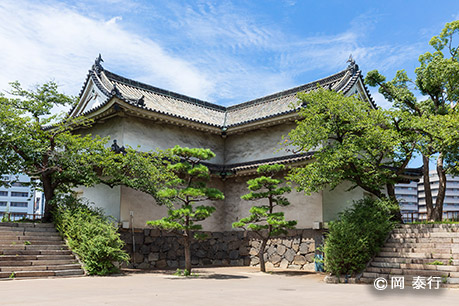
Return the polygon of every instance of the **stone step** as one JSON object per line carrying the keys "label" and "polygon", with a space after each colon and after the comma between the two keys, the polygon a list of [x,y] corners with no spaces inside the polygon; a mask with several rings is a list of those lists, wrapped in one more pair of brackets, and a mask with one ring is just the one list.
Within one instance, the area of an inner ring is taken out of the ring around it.
{"label": "stone step", "polygon": [[452,228],[407,228],[403,229],[397,228],[393,230],[393,233],[426,233],[445,232],[459,232],[459,227],[456,227]]}
{"label": "stone step", "polygon": [[77,263],[76,259],[57,259],[53,260],[20,260],[4,261],[0,261],[0,266],[2,267],[17,266],[31,266],[50,265],[71,264]]}
{"label": "stone step", "polygon": [[1,236],[0,234],[0,240],[9,240],[13,241],[18,240],[62,240],[62,237],[58,235],[5,235]]}
{"label": "stone step", "polygon": [[3,227],[12,227],[10,228],[18,227],[37,228],[55,228],[53,223],[41,223],[23,222],[0,222],[0,228]]}
{"label": "stone step", "polygon": [[446,259],[447,258],[400,258],[380,257],[375,257],[373,261],[374,262],[394,263],[403,264],[428,264],[436,261],[445,263],[443,264],[448,266],[451,262],[451,265],[459,265],[459,261],[457,260],[453,260],[451,261],[450,258]]}
{"label": "stone step", "polygon": [[424,248],[404,247],[395,247],[397,248],[391,247],[382,247],[380,251],[385,253],[390,252],[411,253],[436,253],[451,254],[458,253],[459,255],[459,249],[453,249],[448,247],[444,248]]}
{"label": "stone step", "polygon": [[38,244],[36,243],[28,245],[22,244],[24,243],[18,244],[0,244],[0,249],[3,250],[66,250],[68,249],[64,242],[58,243],[48,244],[51,242],[47,241],[43,244]]}
{"label": "stone step", "polygon": [[422,233],[393,233],[389,236],[392,238],[398,239],[399,238],[459,238],[459,232],[444,232],[440,231],[442,232]]}
{"label": "stone step", "polygon": [[81,268],[80,264],[63,264],[61,265],[49,265],[35,266],[37,265],[31,266],[20,266],[4,267],[0,267],[0,272],[11,272],[9,273],[16,271],[31,271],[56,270],[64,270],[77,269],[81,269]]}
{"label": "stone step", "polygon": [[0,238],[1,240],[14,239],[18,237],[26,237],[30,239],[36,239],[40,238],[47,239],[51,237],[54,238],[54,237],[62,239],[62,236],[58,234],[60,233],[43,232],[43,233],[39,232],[35,233],[35,232],[10,232],[6,233],[0,234]]}
{"label": "stone step", "polygon": [[379,277],[377,276],[368,276],[371,275],[403,275],[422,276],[443,277],[447,277],[451,276],[449,271],[427,270],[402,269],[386,268],[381,268],[381,271],[377,272],[376,271],[372,271],[364,272],[363,275],[365,277]]}
{"label": "stone step", "polygon": [[47,271],[49,270],[41,271],[26,271],[4,272],[0,272],[0,278],[8,278],[12,279],[25,278],[38,278],[47,277],[80,276],[84,275],[84,271],[81,269],[73,269],[69,270],[65,270]]}
{"label": "stone step", "polygon": [[62,255],[58,254],[60,255],[1,255],[0,258],[0,264],[4,261],[21,261],[40,260],[56,260],[67,259],[71,259],[76,258],[71,254],[66,254]]}
{"label": "stone step", "polygon": [[378,257],[399,258],[424,258],[429,259],[433,258],[442,259],[459,259],[459,253],[453,253],[455,254],[447,253],[442,253],[438,252],[432,253],[417,253],[411,252],[407,253],[399,252],[378,252]]}
{"label": "stone step", "polygon": [[451,242],[445,243],[437,243],[433,242],[427,243],[418,243],[420,242],[410,243],[390,242],[386,242],[383,247],[406,247],[408,248],[413,247],[418,248],[416,247],[423,248],[451,248],[456,247],[459,245]]}
{"label": "stone step", "polygon": [[444,238],[446,237],[440,238],[436,237],[428,238],[421,237],[419,238],[389,238],[387,242],[390,243],[445,243],[452,244],[459,243],[459,238]]}
{"label": "stone step", "polygon": [[37,249],[33,250],[17,249],[16,250],[12,249],[1,250],[1,247],[0,249],[0,255],[70,255],[73,253],[69,250],[65,250],[67,249],[61,250],[49,250]]}
{"label": "stone step", "polygon": [[52,240],[37,240],[33,239],[15,240],[1,240],[0,238],[0,245],[14,246],[17,245],[65,245],[64,241],[62,239],[58,240],[50,239]]}
{"label": "stone step", "polygon": [[440,271],[444,271],[455,274],[457,273],[459,276],[459,266],[443,265],[416,264],[400,264],[398,268],[380,267],[370,266],[365,269],[365,272],[381,273],[404,274],[401,270],[419,270]]}
{"label": "stone step", "polygon": [[57,233],[56,229],[52,227],[0,227],[0,235],[4,233],[13,232],[21,232],[40,233]]}
{"label": "stone step", "polygon": [[457,224],[400,224],[396,227],[399,229],[422,229],[435,228],[448,229],[455,228],[459,228],[459,223]]}

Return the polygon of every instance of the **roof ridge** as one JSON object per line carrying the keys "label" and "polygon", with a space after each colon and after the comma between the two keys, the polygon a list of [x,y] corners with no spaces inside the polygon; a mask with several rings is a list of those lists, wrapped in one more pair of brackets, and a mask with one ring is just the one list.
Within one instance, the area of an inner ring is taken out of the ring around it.
{"label": "roof ridge", "polygon": [[349,69],[344,69],[344,70],[321,79],[317,80],[311,82],[278,92],[271,94],[258,98],[234,105],[227,107],[227,110],[230,111],[239,109],[247,107],[252,105],[270,101],[276,98],[280,98],[285,96],[290,95],[311,87],[320,83],[324,83],[333,79],[334,78],[338,78],[341,74],[345,74]]}
{"label": "roof ridge", "polygon": [[108,70],[104,69],[103,72],[106,76],[108,78],[132,87],[136,87],[145,90],[149,91],[166,96],[175,98],[183,101],[189,103],[212,109],[219,111],[225,112],[227,110],[226,107],[216,104],[188,96],[171,91],[163,89],[144,83],[127,78],[119,75]]}

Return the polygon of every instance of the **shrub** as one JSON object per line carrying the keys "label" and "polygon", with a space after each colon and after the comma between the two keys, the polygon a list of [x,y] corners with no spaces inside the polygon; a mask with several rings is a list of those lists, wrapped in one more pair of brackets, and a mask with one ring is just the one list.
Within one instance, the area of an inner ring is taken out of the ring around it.
{"label": "shrub", "polygon": [[53,213],[54,221],[57,229],[67,240],[70,247],[79,257],[83,263],[88,273],[92,275],[105,275],[118,272],[118,268],[114,264],[114,262],[125,262],[129,260],[129,256],[123,249],[124,243],[120,238],[115,224],[107,217],[103,215],[102,209],[93,207],[88,203],[68,195],[57,198],[56,208]]}
{"label": "shrub", "polygon": [[352,207],[346,210],[340,214],[338,220],[330,223],[329,228],[329,232],[326,238],[324,247],[325,261],[325,270],[339,276],[343,274],[350,275],[357,273],[363,270],[368,262],[379,250],[384,243],[387,236],[394,226],[394,222],[391,219],[395,206],[388,201],[382,200],[374,200],[370,198],[365,199],[355,202]]}

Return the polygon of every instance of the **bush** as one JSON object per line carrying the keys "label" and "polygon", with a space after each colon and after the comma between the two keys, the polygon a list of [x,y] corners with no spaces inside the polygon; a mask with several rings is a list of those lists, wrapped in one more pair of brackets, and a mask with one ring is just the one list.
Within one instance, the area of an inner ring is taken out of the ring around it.
{"label": "bush", "polygon": [[83,201],[72,196],[64,196],[58,198],[56,208],[53,214],[55,224],[57,229],[67,240],[70,247],[79,257],[83,263],[88,273],[92,275],[105,275],[118,272],[118,268],[114,264],[114,262],[125,262],[129,260],[129,256],[123,249],[124,243],[120,238],[117,228],[113,222],[107,217],[103,215],[102,209],[94,207]]}
{"label": "bush", "polygon": [[343,274],[350,275],[360,272],[365,268],[368,262],[379,250],[386,240],[387,236],[394,226],[394,222],[391,221],[392,213],[395,208],[389,201],[378,200],[374,200],[370,198],[365,199],[355,202],[352,207],[346,210],[340,214],[338,220],[330,223],[329,228],[329,232],[326,238],[324,247],[325,263],[325,270],[339,276]]}

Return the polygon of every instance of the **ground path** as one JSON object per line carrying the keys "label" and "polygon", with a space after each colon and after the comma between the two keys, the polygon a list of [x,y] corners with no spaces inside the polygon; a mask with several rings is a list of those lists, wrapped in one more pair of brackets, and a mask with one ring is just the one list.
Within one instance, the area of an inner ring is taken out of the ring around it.
{"label": "ground path", "polygon": [[281,273],[263,274],[253,268],[245,267],[217,268],[195,269],[199,276],[187,278],[179,277],[156,272],[128,274],[122,276],[39,279],[0,281],[0,305],[135,305],[209,305],[213,306],[234,305],[349,305],[401,305],[405,306],[414,305],[457,305],[459,298],[459,289],[449,289],[416,291],[412,289],[377,291],[371,285],[327,284],[323,283],[323,275],[301,273],[296,271]]}

